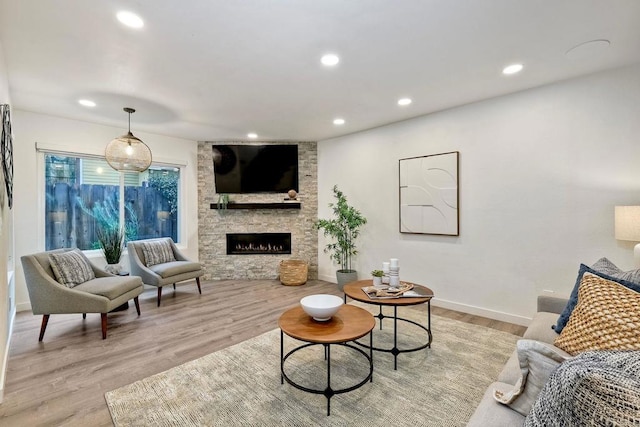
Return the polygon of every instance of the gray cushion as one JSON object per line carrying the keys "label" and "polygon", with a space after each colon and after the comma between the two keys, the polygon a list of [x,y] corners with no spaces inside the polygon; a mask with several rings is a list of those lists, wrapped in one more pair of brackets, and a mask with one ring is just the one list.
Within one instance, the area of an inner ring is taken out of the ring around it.
{"label": "gray cushion", "polygon": [[96,295],[100,295],[113,300],[122,295],[143,285],[141,278],[137,276],[113,276],[111,277],[95,278],[95,279],[88,281],[75,287],[75,289],[90,293]]}
{"label": "gray cushion", "polygon": [[72,288],[82,283],[86,282],[95,278],[95,274],[90,263],[81,251],[77,249],[59,253],[49,253],[50,264],[57,281],[66,286]]}
{"label": "gray cushion", "polygon": [[521,426],[525,418],[524,416],[504,405],[499,404],[493,399],[493,390],[502,390],[506,391],[512,389],[513,385],[495,382],[488,387],[479,405],[471,418],[468,422],[467,427],[508,427]]}
{"label": "gray cushion", "polygon": [[185,273],[195,272],[201,270],[201,264],[195,262],[185,261],[172,261],[174,262],[169,262],[152,266],[149,268],[154,272],[159,275],[163,278],[174,276]]}
{"label": "gray cushion", "polygon": [[530,325],[524,334],[522,338],[540,341],[552,344],[559,335],[557,332],[552,329],[552,325],[554,325],[558,317],[557,313],[541,312],[537,312],[534,316]]}
{"label": "gray cushion", "polygon": [[531,408],[552,372],[563,362],[571,358],[569,354],[557,348],[550,344],[532,340],[519,340],[517,344],[517,351],[521,376],[515,386],[510,391],[498,390],[494,390],[494,398],[500,403],[507,405],[524,416],[528,414]]}
{"label": "gray cushion", "polygon": [[498,376],[497,381],[503,383],[514,385],[516,384],[521,375],[520,370],[518,357],[517,350],[514,350]]}
{"label": "gray cushion", "polygon": [[141,241],[140,243],[143,252],[146,265],[148,267],[159,264],[175,261],[175,257],[173,250],[169,241],[165,239],[160,240],[155,240]]}

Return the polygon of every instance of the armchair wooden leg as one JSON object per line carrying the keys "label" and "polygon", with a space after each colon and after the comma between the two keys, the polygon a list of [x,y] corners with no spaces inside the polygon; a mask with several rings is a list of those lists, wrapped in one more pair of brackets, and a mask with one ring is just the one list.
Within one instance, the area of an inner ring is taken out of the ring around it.
{"label": "armchair wooden leg", "polygon": [[176,285],[177,284],[173,283],[173,288],[175,292],[176,286]]}
{"label": "armchair wooden leg", "polygon": [[84,313],[82,315],[84,320],[85,318],[86,320],[86,313]]}
{"label": "armchair wooden leg", "polygon": [[160,306],[162,291],[162,287],[160,286],[158,287],[157,296],[157,304],[158,308]]}
{"label": "armchair wooden leg", "polygon": [[200,280],[199,277],[196,277],[196,281],[199,293],[200,294],[202,293],[201,290]]}
{"label": "armchair wooden leg", "polygon": [[136,309],[138,316],[140,316],[140,309],[138,297],[137,295],[135,298],[134,296],[134,301]]}
{"label": "armchair wooden leg", "polygon": [[39,341],[40,343],[43,339],[50,315],[49,314],[45,314],[42,319],[41,328],[39,337]]}
{"label": "armchair wooden leg", "polygon": [[102,335],[102,339],[106,339],[107,335],[107,313],[101,313],[101,319]]}

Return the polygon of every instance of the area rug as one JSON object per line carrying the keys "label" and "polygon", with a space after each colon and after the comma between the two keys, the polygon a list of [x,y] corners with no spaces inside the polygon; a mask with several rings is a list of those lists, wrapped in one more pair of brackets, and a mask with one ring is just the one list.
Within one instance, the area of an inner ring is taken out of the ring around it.
{"label": "area rug", "polygon": [[[464,426],[479,402],[487,386],[494,381],[513,349],[518,337],[507,333],[432,315],[432,348],[398,355],[398,370],[393,370],[393,355],[374,351],[374,379],[355,391],[333,396],[331,400],[331,415],[327,417],[327,401],[323,395],[303,392],[286,383],[281,384],[280,369],[280,333],[278,329],[104,394],[115,426],[378,426]],[[290,378],[309,388],[324,389],[326,385],[326,365],[322,346],[312,346],[296,353],[287,360],[284,370]],[[331,385],[334,389],[348,387],[365,378],[368,372],[368,363],[359,353],[338,344],[331,347]],[[427,339],[426,333],[410,323],[400,322],[398,337],[398,348],[409,348]],[[374,331],[374,346],[391,348],[392,339],[392,320],[385,319],[381,331],[377,325]],[[422,324],[426,323],[426,306],[419,309],[399,308],[399,315]],[[302,343],[285,336],[285,352]],[[357,304],[372,311],[378,308]]]}

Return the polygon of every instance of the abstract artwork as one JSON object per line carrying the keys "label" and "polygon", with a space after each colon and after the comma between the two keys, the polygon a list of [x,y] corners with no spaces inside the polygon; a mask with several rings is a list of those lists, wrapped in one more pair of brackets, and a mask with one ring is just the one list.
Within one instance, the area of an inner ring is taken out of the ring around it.
{"label": "abstract artwork", "polygon": [[458,181],[459,151],[404,159],[399,159],[400,205],[400,233],[447,235],[455,236],[459,235],[459,196]]}

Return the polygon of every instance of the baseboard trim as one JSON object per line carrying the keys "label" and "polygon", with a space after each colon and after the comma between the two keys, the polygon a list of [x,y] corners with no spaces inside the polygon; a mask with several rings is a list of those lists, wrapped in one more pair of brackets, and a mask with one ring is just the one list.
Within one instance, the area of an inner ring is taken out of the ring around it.
{"label": "baseboard trim", "polygon": [[[461,312],[492,319],[524,326],[528,326],[532,319],[528,317],[484,308],[452,301],[440,299],[436,296],[432,301],[432,305],[434,306]],[[322,280],[333,283],[338,283],[334,274],[333,276],[322,274],[318,275],[319,280]]]}
{"label": "baseboard trim", "polygon": [[31,307],[30,302],[26,302],[24,303],[17,303],[16,306],[16,311],[18,312],[27,311],[31,311]]}
{"label": "baseboard trim", "polygon": [[328,275],[320,274],[318,275],[318,279],[332,283],[337,283],[337,279],[336,278],[335,273],[332,275]]}
{"label": "baseboard trim", "polygon": [[0,372],[0,404],[2,404],[4,396],[4,389],[8,364],[10,346],[13,328],[15,321],[16,310],[13,310],[9,326],[7,339],[6,344],[5,352],[3,356],[2,366],[2,370]]}
{"label": "baseboard trim", "polygon": [[438,307],[462,312],[474,315],[524,326],[528,326],[532,319],[527,317],[495,310],[492,310],[476,306],[439,299],[436,296],[432,301],[432,305]]}

